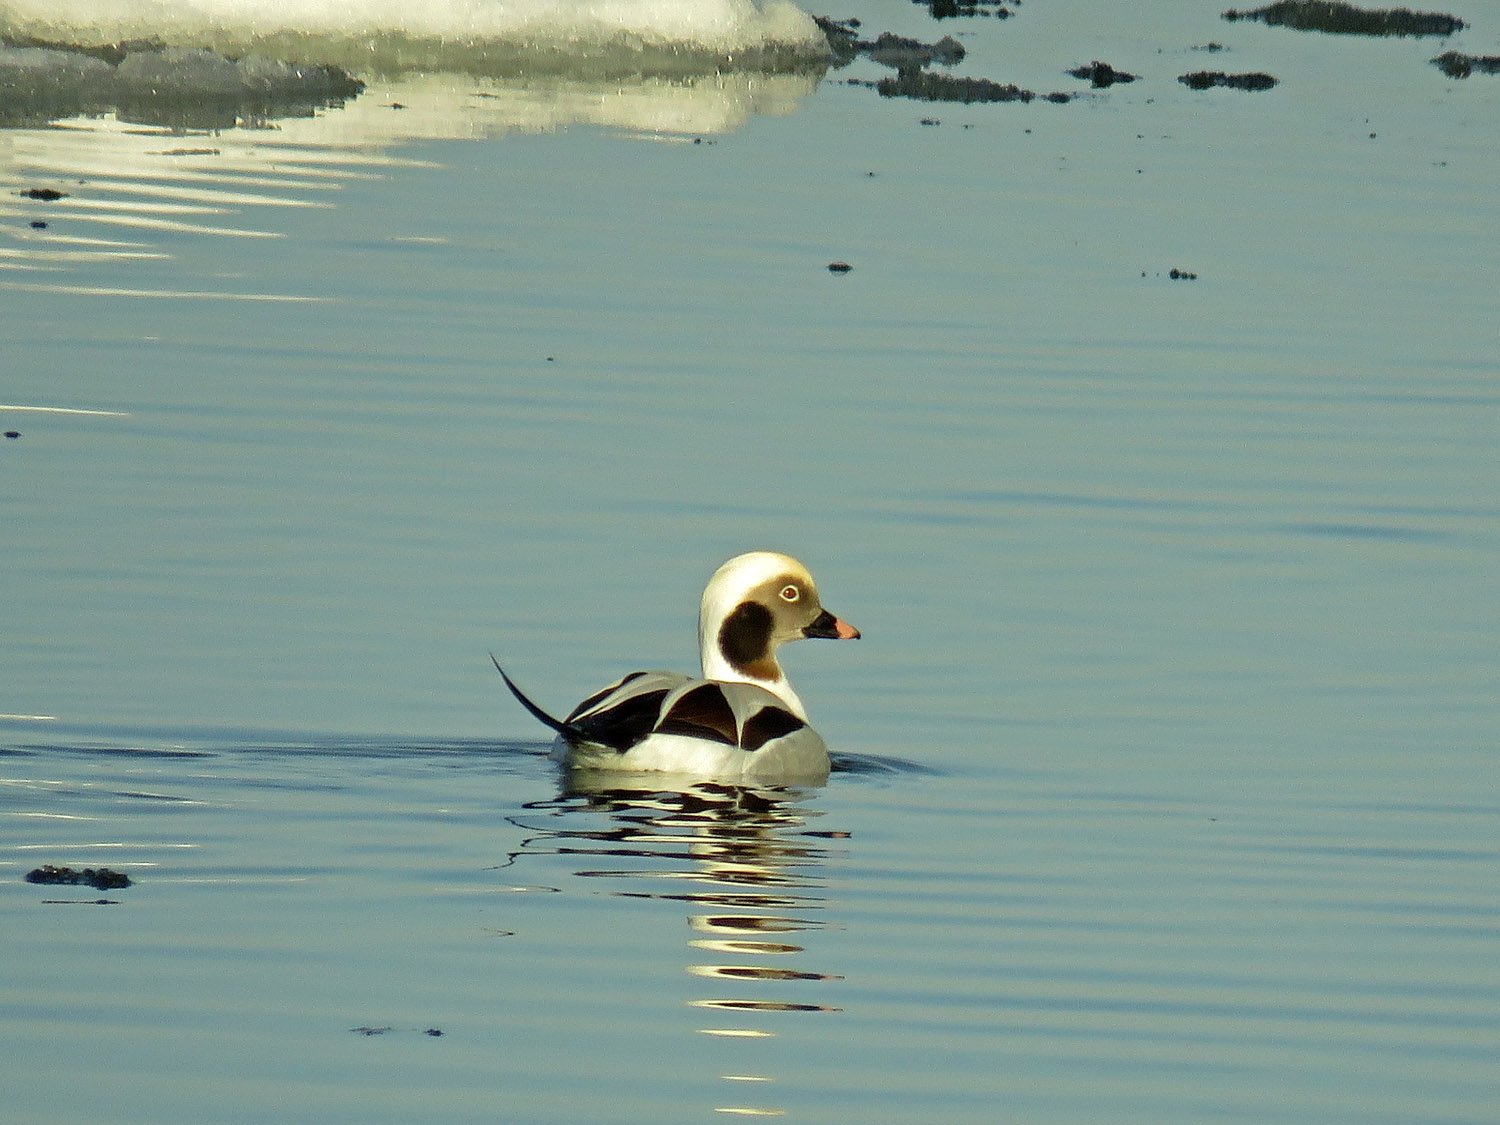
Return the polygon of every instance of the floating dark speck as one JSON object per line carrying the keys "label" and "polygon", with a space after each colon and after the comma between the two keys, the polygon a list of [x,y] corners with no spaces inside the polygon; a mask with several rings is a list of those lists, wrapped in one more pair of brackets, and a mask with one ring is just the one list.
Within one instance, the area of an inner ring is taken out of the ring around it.
{"label": "floating dark speck", "polygon": [[850,272],[853,268],[851,264],[841,261],[835,261],[828,264],[828,269],[831,273],[842,274]]}
{"label": "floating dark speck", "polygon": [[11,430],[4,432],[4,437],[8,439],[18,439],[21,435],[19,431]]}
{"label": "floating dark speck", "polygon": [[1196,273],[1176,268],[1172,268],[1168,275],[1170,279],[1177,280],[1197,280],[1198,276]]}
{"label": "floating dark speck", "polygon": [[55,201],[66,197],[68,193],[49,188],[31,188],[20,192],[21,197],[42,201]]}
{"label": "floating dark speck", "polygon": [[1066,72],[1077,79],[1089,81],[1094,88],[1106,88],[1117,83],[1128,83],[1136,81],[1138,76],[1125,72],[1116,70],[1107,63],[1096,60],[1090,64],[1072,69]]}
{"label": "floating dark speck", "polygon": [[47,229],[48,223],[42,220],[34,220],[30,222],[30,228],[39,230]]}

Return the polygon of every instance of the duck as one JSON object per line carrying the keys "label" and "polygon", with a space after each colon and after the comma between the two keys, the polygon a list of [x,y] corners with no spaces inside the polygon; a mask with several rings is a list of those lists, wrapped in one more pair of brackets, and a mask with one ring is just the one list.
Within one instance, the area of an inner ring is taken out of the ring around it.
{"label": "duck", "polygon": [[832,768],[826,744],[809,722],[807,712],[776,657],[781,645],[805,638],[859,640],[861,631],[823,607],[811,572],[792,556],[770,551],[751,551],[728,560],[711,576],[701,598],[699,618],[700,677],[666,671],[634,671],[586,698],[559,720],[524,695],[491,652],[491,659],[511,693],[526,711],[556,733],[552,757],[571,769],[688,774],[710,780],[774,785],[821,783]]}

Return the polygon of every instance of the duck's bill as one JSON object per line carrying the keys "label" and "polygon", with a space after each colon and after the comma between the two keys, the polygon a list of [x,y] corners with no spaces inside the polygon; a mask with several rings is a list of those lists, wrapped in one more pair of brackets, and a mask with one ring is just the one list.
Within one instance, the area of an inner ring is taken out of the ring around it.
{"label": "duck's bill", "polygon": [[825,609],[814,621],[803,629],[804,636],[811,638],[838,639],[858,639],[861,635],[859,630]]}

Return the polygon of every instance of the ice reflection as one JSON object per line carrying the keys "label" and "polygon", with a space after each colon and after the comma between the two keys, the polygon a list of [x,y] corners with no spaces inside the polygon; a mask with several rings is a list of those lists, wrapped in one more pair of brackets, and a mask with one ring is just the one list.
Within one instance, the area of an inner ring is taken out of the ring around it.
{"label": "ice reflection", "polygon": [[[584,124],[658,141],[683,142],[735,130],[754,114],[789,114],[816,87],[818,73],[740,71],[670,77],[643,75],[605,79],[566,73],[504,78],[451,73],[407,74],[382,81],[348,102],[278,118],[179,99],[169,108],[128,108],[24,118],[30,128],[0,129],[0,271],[21,276],[4,288],[37,289],[36,275],[69,275],[119,266],[127,277],[170,275],[180,234],[213,240],[272,240],[286,237],[295,211],[333,209],[343,184],[391,175],[395,169],[425,164],[393,152],[416,141],[478,139],[513,133],[539,134]],[[164,298],[201,290],[173,281],[105,285],[103,293],[121,289]],[[244,300],[247,294],[213,291],[205,295]]]}
{"label": "ice reflection", "polygon": [[[617,882],[608,894],[682,904],[690,927],[685,971],[704,982],[704,992],[687,1003],[703,1014],[695,1030],[703,1036],[751,1041],[777,1038],[776,1017],[784,1013],[829,1013],[840,1009],[823,1001],[821,985],[843,979],[799,960],[809,951],[797,936],[827,926],[824,872],[832,842],[846,834],[812,827],[823,813],[814,806],[816,791],[752,789],[714,783],[689,783],[666,789],[661,780],[593,775],[568,777],[558,798],[526,806],[547,819],[525,819],[524,827],[534,831],[522,854],[570,856],[576,877]],[[738,1072],[719,1075],[741,1098],[747,1084],[774,1082],[770,1074]],[[736,1104],[717,1107],[722,1114],[777,1116],[782,1111],[770,1106]]]}
{"label": "ice reflection", "polygon": [[652,5],[541,0],[413,7],[349,0],[312,12],[254,0],[222,0],[210,10],[191,3],[164,4],[147,13],[105,0],[79,0],[62,10],[55,3],[0,6],[0,273],[0,289],[92,296],[259,301],[322,300],[324,294],[247,292],[183,282],[171,274],[182,234],[215,241],[280,239],[298,227],[291,213],[337,207],[340,187],[419,163],[394,152],[419,141],[478,139],[589,126],[656,141],[688,142],[736,130],[755,114],[790,114],[812,93],[830,62],[827,41],[807,13],[781,0],[725,0],[719,8],[688,0]]}

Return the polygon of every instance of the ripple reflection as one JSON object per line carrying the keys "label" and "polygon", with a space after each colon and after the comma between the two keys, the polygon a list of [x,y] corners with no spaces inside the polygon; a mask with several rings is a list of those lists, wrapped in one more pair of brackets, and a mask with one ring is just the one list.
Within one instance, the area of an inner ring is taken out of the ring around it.
{"label": "ripple reflection", "polygon": [[[702,1036],[751,1042],[778,1038],[777,1020],[787,1013],[827,1013],[841,1010],[823,1001],[823,987],[844,978],[800,961],[808,951],[794,936],[827,927],[824,871],[830,856],[829,840],[845,839],[846,833],[811,830],[810,824],[822,816],[815,791],[756,789],[702,782],[664,788],[664,779],[573,774],[557,797],[527,805],[527,817],[512,819],[533,833],[515,858],[529,854],[570,857],[579,878],[620,882],[604,892],[616,897],[686,904],[689,929],[685,972],[712,990],[689,999],[686,1006],[704,1014],[694,1030]],[[772,1083],[773,1076],[744,1070],[750,1059],[736,1055],[735,1072],[718,1075],[742,1097],[747,1083]],[[780,1108],[736,1103],[714,1107],[719,1114],[779,1117]]]}

